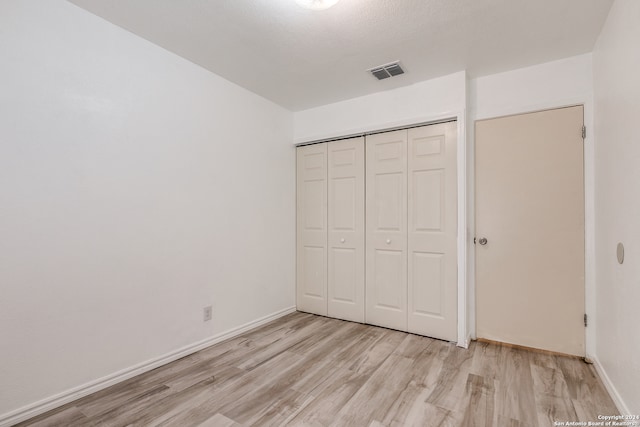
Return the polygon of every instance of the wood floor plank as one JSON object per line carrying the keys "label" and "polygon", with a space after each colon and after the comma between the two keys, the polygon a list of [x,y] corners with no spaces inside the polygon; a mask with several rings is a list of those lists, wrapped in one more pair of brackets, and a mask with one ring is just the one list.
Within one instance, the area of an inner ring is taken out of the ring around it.
{"label": "wood floor plank", "polygon": [[513,427],[532,427],[537,426],[537,421],[536,424],[532,424],[525,422],[513,419],[500,415],[499,414],[497,418],[498,420],[496,426]]}
{"label": "wood floor plank", "polygon": [[35,418],[26,423],[18,424],[22,426],[26,424],[32,427],[56,427],[60,426],[71,427],[93,427],[97,425],[87,417],[75,406],[66,406],[60,410],[51,412]]}
{"label": "wood floor plank", "polygon": [[164,388],[164,382],[173,377],[181,375],[183,371],[197,365],[197,359],[192,357],[186,357],[164,366],[140,375],[80,399],[74,403],[83,413],[90,417],[94,417],[118,407],[127,402],[137,398],[143,397],[153,390]]}
{"label": "wood floor plank", "polygon": [[[208,379],[179,392],[170,394],[166,393],[161,394],[151,393],[140,398],[137,398],[109,411],[101,413],[100,415],[92,418],[97,424],[107,427],[118,427],[131,424],[138,425],[151,425],[153,420],[164,415],[180,404],[189,401],[213,385],[214,379]],[[167,386],[163,391],[169,390]]]}
{"label": "wood floor plank", "polygon": [[[251,355],[237,365],[240,369],[251,370],[277,356],[281,353],[290,350],[293,346],[298,345],[304,341],[313,341],[316,335],[321,333],[327,326],[326,318],[319,317],[304,328],[305,334],[297,333],[292,332],[275,341],[271,342],[267,345],[262,347],[261,351],[252,352]],[[336,328],[337,324],[333,324],[329,327]]]}
{"label": "wood floor plank", "polygon": [[618,412],[593,368],[575,358],[557,356],[490,343],[473,342],[467,350],[445,342],[401,332],[302,313],[294,313],[255,329],[56,409],[19,425],[23,426],[118,427],[133,426],[220,427],[255,426],[436,426],[453,427],[486,426],[543,427],[557,420],[594,421],[599,414]]}
{"label": "wood floor plank", "polygon": [[394,427],[404,427],[408,426],[415,427],[433,426],[444,427],[458,427],[460,424],[459,418],[451,411],[428,403],[423,403],[421,406],[414,408],[415,410],[405,421],[401,422],[394,421],[390,424],[382,424]]}
{"label": "wood floor plank", "polygon": [[615,409],[615,405],[604,387],[593,366],[585,363],[575,363],[569,358],[561,357],[557,357],[557,366],[562,372],[568,387],[570,397],[575,400],[582,401],[590,401],[596,407],[603,407],[614,413]]}
{"label": "wood floor plank", "polygon": [[314,391],[313,400],[306,405],[290,420],[290,425],[295,426],[326,426],[332,423],[336,415],[363,385],[368,379],[367,375],[357,373],[345,368],[341,368],[330,373],[330,377],[325,381],[321,387]]}
{"label": "wood floor plank", "polygon": [[[359,423],[369,424],[373,420],[383,420],[389,409],[413,378],[413,373],[419,357],[431,341],[412,335],[405,335],[399,345],[394,348],[388,356],[371,375],[361,388],[337,414],[332,424],[337,426],[348,425],[355,425]],[[385,354],[384,349],[381,354]],[[399,334],[398,338],[403,337]]]}
{"label": "wood floor plank", "polygon": [[497,414],[495,406],[496,397],[495,388],[495,380],[491,378],[487,378],[469,373],[465,390],[465,395],[461,401],[461,407],[460,412],[464,411],[461,427],[489,427],[497,425]]}
{"label": "wood floor plank", "polygon": [[389,425],[406,426],[421,425],[424,421],[426,412],[430,409],[428,404],[425,401],[429,394],[429,390],[412,380],[403,391],[398,396],[385,415],[384,419],[380,422],[376,421],[375,422],[382,425],[391,426]]}
{"label": "wood floor plank", "polygon": [[181,425],[192,425],[200,423],[216,413],[220,413],[232,419],[227,413],[227,409],[239,403],[252,402],[258,393],[267,387],[271,387],[288,374],[289,370],[304,358],[303,356],[288,352],[280,352],[277,356],[270,358],[269,361],[250,371],[235,380],[214,389],[210,388],[199,393],[189,401],[182,401],[159,417],[154,413],[154,425],[162,426]]}
{"label": "wood floor plank", "polygon": [[277,394],[277,398],[265,400],[266,404],[253,406],[253,405],[246,406],[238,411],[237,419],[244,425],[249,426],[279,426],[283,425],[296,415],[297,413],[311,401],[312,397],[291,389],[286,389]]}
{"label": "wood floor plank", "polygon": [[473,352],[473,358],[470,370],[471,373],[481,376],[485,378],[496,379],[500,368],[498,361],[498,355],[500,351],[500,347],[496,345],[485,342],[473,342],[468,350]]}
{"label": "wood floor plank", "polygon": [[577,420],[577,414],[569,394],[567,385],[562,374],[559,370],[537,365],[531,365],[531,369],[534,386],[534,394],[538,416],[538,423],[540,426],[553,425],[555,421],[562,421]]}
{"label": "wood floor plank", "polygon": [[424,419],[424,413],[433,409],[425,403],[437,383],[438,374],[442,368],[443,358],[439,357],[441,354],[440,349],[448,344],[435,340],[425,340],[422,337],[423,342],[420,350],[415,356],[415,362],[411,369],[411,377],[407,384],[390,407],[381,423],[385,425],[419,425]]}
{"label": "wood floor plank", "polygon": [[395,355],[390,355],[335,416],[332,426],[355,425],[359,422],[367,424],[374,420],[383,419],[389,408],[397,398],[406,385],[411,374],[410,369],[413,364],[411,360]]}
{"label": "wood floor plank", "polygon": [[530,353],[526,350],[515,348],[508,346],[501,346],[498,358],[498,363],[501,367],[496,384],[497,404],[497,408],[498,414],[510,419],[534,425],[538,425],[537,420],[537,412],[535,404],[533,385],[533,381],[530,368]]}
{"label": "wood floor plank", "polygon": [[342,343],[348,345],[344,340],[350,336],[354,325],[332,322],[334,326],[340,326],[339,331],[334,327],[324,327],[325,332],[313,335],[312,339],[302,341],[290,347],[287,351],[298,352],[304,351],[307,355],[300,363],[295,363],[287,370],[287,376],[260,389],[250,391],[250,398],[233,404],[223,413],[231,418],[245,424],[251,424],[263,416],[263,412],[274,408],[271,404],[274,395],[285,394],[284,402],[276,402],[279,406],[287,405],[286,418],[295,410],[306,400],[300,392],[295,390],[298,383],[308,383],[309,376],[329,370],[335,367],[335,361],[330,357],[336,346]]}
{"label": "wood floor plank", "polygon": [[241,427],[242,425],[226,417],[221,414],[216,414],[202,423],[196,427]]}
{"label": "wood floor plank", "polygon": [[448,354],[443,362],[435,384],[426,402],[438,407],[454,411],[459,410],[459,404],[465,394],[465,390],[472,363],[473,355],[469,350],[451,346]]}
{"label": "wood floor plank", "polygon": [[559,369],[557,362],[558,359],[557,356],[550,354],[546,352],[529,352],[531,366],[535,365],[544,367],[552,369]]}
{"label": "wood floor plank", "polygon": [[561,371],[566,382],[569,396],[570,396],[577,414],[580,418],[589,421],[597,421],[597,416],[603,414],[616,414],[619,412],[592,365],[584,363],[572,363],[572,360],[565,358],[557,357],[557,366]]}
{"label": "wood floor plank", "polygon": [[366,349],[366,350],[355,356],[349,364],[348,368],[357,373],[364,375],[369,375],[374,372],[387,357],[392,353],[394,349],[398,347],[406,335],[400,332],[389,330],[383,330],[383,334],[374,339]]}
{"label": "wood floor plank", "polygon": [[314,399],[314,397],[306,394],[300,393],[292,390],[291,398],[283,399],[279,399],[265,411],[262,412],[259,417],[255,417],[249,425],[258,427],[267,426],[273,426],[275,427],[289,424],[294,417]]}

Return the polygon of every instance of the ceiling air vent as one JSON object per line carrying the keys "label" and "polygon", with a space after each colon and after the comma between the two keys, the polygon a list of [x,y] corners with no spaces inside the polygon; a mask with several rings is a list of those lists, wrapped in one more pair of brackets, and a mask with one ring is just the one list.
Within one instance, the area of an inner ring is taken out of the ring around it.
{"label": "ceiling air vent", "polygon": [[368,70],[371,74],[379,80],[382,80],[391,77],[399,75],[404,74],[404,70],[400,67],[399,60],[391,63],[379,66],[373,68]]}

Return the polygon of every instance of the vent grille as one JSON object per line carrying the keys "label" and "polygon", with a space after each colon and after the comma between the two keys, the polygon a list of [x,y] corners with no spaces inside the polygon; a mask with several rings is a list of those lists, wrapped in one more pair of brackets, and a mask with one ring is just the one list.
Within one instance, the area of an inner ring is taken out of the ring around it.
{"label": "vent grille", "polygon": [[379,80],[388,79],[386,78],[397,76],[405,73],[398,61],[396,61],[391,63],[378,66],[368,70],[371,74]]}
{"label": "vent grille", "polygon": [[378,80],[382,80],[391,77],[391,75],[383,68],[378,68],[371,70],[371,72]]}

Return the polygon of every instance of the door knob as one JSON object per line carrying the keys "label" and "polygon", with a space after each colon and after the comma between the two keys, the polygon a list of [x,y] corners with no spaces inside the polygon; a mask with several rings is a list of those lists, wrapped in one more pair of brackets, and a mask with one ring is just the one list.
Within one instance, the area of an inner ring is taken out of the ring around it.
{"label": "door knob", "polygon": [[345,241],[345,238],[341,238],[340,241],[342,243],[346,242]]}
{"label": "door knob", "polygon": [[386,244],[390,244],[391,243],[391,239],[387,239],[386,242]]}
{"label": "door knob", "polygon": [[478,242],[479,242],[480,245],[486,245],[488,242],[487,238],[483,238],[485,237],[481,238],[480,238]]}

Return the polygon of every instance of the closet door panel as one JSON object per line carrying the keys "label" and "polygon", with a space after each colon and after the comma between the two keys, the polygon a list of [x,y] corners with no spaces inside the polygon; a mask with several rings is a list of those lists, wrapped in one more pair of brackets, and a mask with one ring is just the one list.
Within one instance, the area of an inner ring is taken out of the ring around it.
{"label": "closet door panel", "polygon": [[457,339],[457,221],[456,152],[456,123],[452,122],[409,129],[408,134],[408,295],[408,331],[419,334],[452,341]]}
{"label": "closet door panel", "polygon": [[407,330],[407,131],[403,130],[366,136],[366,229],[366,323],[402,330]]}
{"label": "closet door panel", "polygon": [[297,148],[297,284],[296,301],[298,310],[321,315],[327,315],[327,144],[317,144]]}
{"label": "closet door panel", "polygon": [[329,250],[328,305],[328,315],[332,317],[364,323],[364,266],[365,258],[364,233],[364,137],[350,139],[328,143],[328,244]]}

